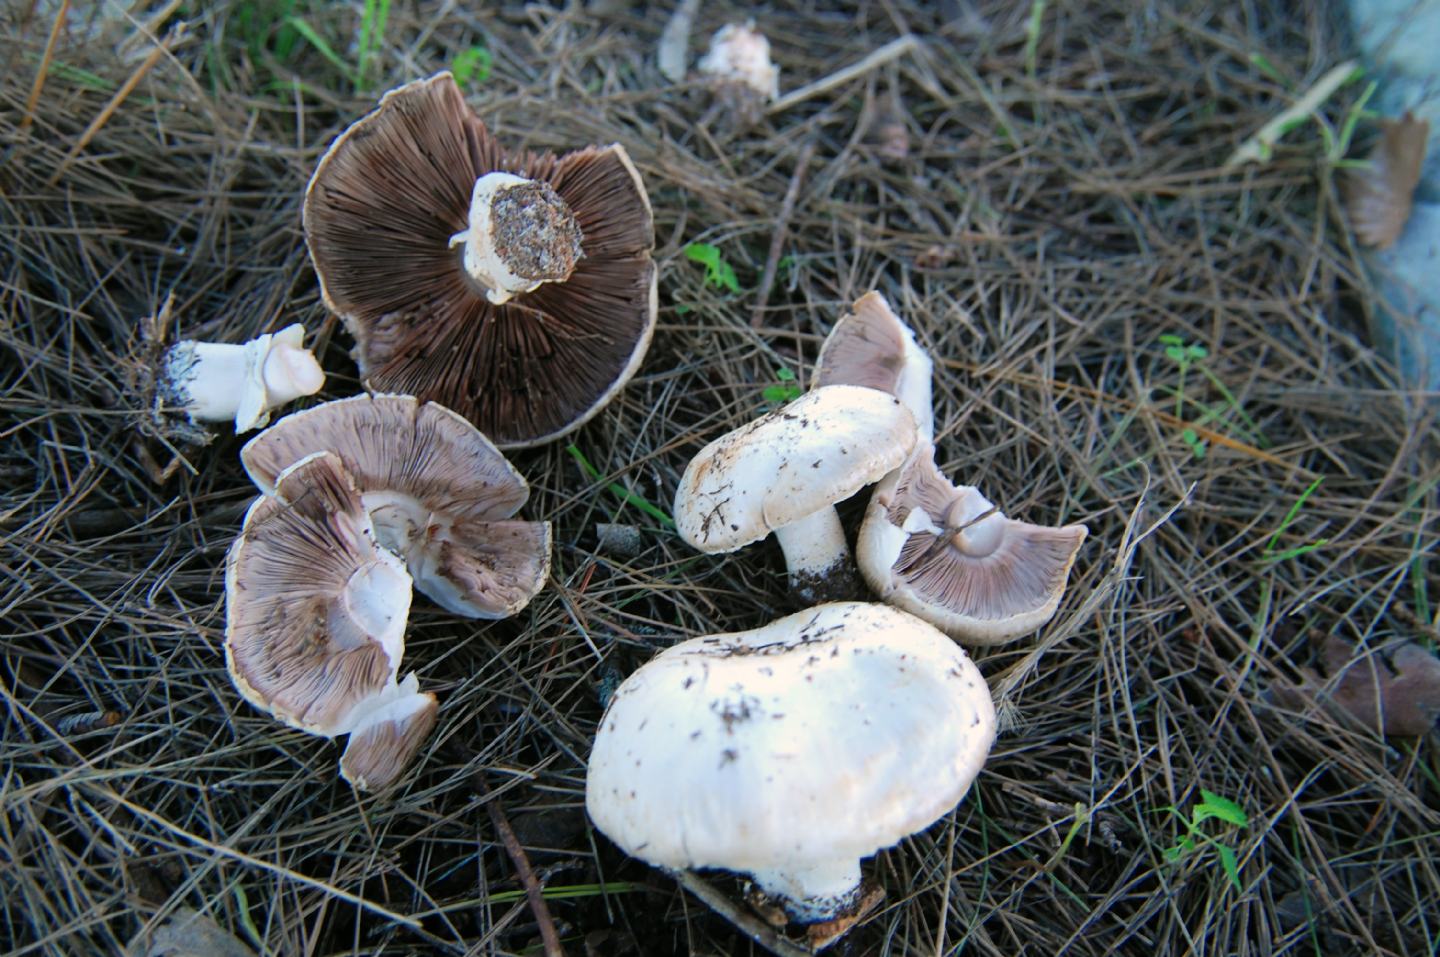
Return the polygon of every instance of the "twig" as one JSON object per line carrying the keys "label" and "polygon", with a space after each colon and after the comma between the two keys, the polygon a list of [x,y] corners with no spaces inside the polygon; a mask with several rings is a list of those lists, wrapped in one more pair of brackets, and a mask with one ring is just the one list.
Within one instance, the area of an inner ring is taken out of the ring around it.
{"label": "twig", "polygon": [[906,34],[877,49],[859,61],[788,94],[780,98],[766,108],[766,115],[774,115],[802,102],[873,70],[909,52],[919,45],[913,34]]}
{"label": "twig", "polygon": [[19,135],[25,134],[32,122],[59,36],[68,14],[69,0],[63,0],[53,22],[47,42],[18,130]]}
{"label": "twig", "polygon": [[788,225],[793,213],[808,164],[815,151],[815,141],[812,137],[802,146],[775,225],[750,324],[752,328],[760,328],[786,236]]}
{"label": "twig", "polygon": [[165,40],[155,46],[82,133],[46,183],[47,189],[56,186],[70,164],[84,149],[161,58],[169,53],[174,45],[185,37],[187,24],[182,21],[174,27]]}
{"label": "twig", "polygon": [[527,855],[517,838],[497,799],[491,799],[491,791],[478,773],[475,777],[475,786],[485,801],[486,809],[507,853],[515,866],[524,889],[529,906],[537,922],[546,957],[565,957],[565,953],[543,895],[543,890],[534,872]]}
{"label": "twig", "polygon": [[1358,67],[1354,60],[1341,63],[1326,73],[1298,100],[1291,106],[1272,119],[1231,154],[1224,165],[1227,169],[1249,162],[1262,162],[1268,160],[1272,149],[1281,136],[1298,122],[1313,113],[1338,89],[1351,79]]}
{"label": "twig", "polygon": [[760,920],[739,910],[730,900],[693,872],[680,870],[669,872],[681,885],[757,943],[779,957],[813,957],[814,952],[785,938]]}

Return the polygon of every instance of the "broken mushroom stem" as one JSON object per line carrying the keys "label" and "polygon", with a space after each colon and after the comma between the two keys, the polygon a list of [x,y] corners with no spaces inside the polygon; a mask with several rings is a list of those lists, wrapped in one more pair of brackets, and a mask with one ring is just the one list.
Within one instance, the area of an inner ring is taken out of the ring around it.
{"label": "broken mushroom stem", "polygon": [[467,228],[449,239],[449,247],[462,246],[464,271],[485,290],[486,297],[492,304],[503,304],[518,294],[532,291],[547,282],[567,281],[582,254],[582,234],[575,216],[566,202],[547,183],[496,170],[479,177],[473,188]]}
{"label": "broken mushroom stem", "polygon": [[774,533],[785,557],[791,594],[806,605],[855,598],[860,591],[860,579],[836,509],[830,505],[778,529]]}
{"label": "broken mushroom stem", "polygon": [[162,398],[167,404],[184,411],[193,421],[234,421],[237,433],[267,424],[270,410],[301,397],[318,392],[325,382],[325,373],[309,349],[303,346],[304,328],[296,323],[274,334],[265,334],[243,344],[181,340],[169,348],[163,358],[160,378]]}

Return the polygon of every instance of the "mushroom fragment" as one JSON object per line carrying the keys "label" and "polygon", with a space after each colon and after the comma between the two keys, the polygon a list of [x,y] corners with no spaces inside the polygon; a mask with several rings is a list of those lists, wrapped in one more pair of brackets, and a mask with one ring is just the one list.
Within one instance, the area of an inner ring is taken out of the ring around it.
{"label": "mushroom fragment", "polygon": [[551,525],[514,518],[529,496],[528,484],[490,441],[459,415],[434,403],[421,403],[411,396],[363,395],[332,401],[286,417],[247,443],[241,453],[242,463],[257,487],[269,492],[283,468],[319,450],[334,451],[354,479],[380,545],[403,558],[417,589],[442,607],[463,617],[504,618],[522,609],[545,584],[550,566]]}
{"label": "mushroom fragment", "polygon": [[739,127],[748,126],[758,121],[768,103],[778,98],[778,69],[771,59],[769,41],[756,27],[753,20],[745,23],[732,23],[721,28],[712,36],[708,52],[697,62],[697,70],[709,83],[718,101],[728,109]]}
{"label": "mushroom fragment", "polygon": [[774,532],[785,555],[792,593],[806,604],[855,596],[859,583],[834,505],[899,466],[916,441],[914,417],[898,399],[873,389],[846,385],[816,388],[784,406],[709,443],[692,459],[680,481],[673,512],[681,538],[703,552],[720,553],[737,550]]}
{"label": "mushroom fragment", "polygon": [[307,187],[303,215],[307,241],[326,305],[340,316],[356,341],[355,355],[368,389],[436,401],[469,419],[501,448],[529,447],[553,440],[587,422],[632,377],[648,347],[657,317],[653,217],[642,181],[620,144],[563,154],[505,153],[466,103],[451,74],[444,72],[385,93],[377,109],[341,134],[320,161]]}
{"label": "mushroom fragment", "polygon": [[164,406],[185,412],[192,421],[233,421],[237,434],[266,425],[271,410],[298,398],[318,392],[324,385],[326,375],[310,350],[304,347],[304,327],[295,323],[276,333],[264,334],[244,344],[214,343],[183,339],[168,347],[161,361],[156,390]]}
{"label": "mushroom fragment", "polygon": [[855,904],[861,884],[861,859],[930,825],[956,806],[981,768],[995,738],[995,712],[985,681],[964,651],[931,626],[899,610],[880,605],[846,602],[821,605],[749,631],[693,639],[668,648],[628,677],[614,693],[599,726],[587,770],[586,807],[595,825],[630,855],[669,869],[721,868],[749,874],[799,922],[832,920]]}
{"label": "mushroom fragment", "polygon": [[[360,496],[338,457],[325,451],[297,461],[277,477],[273,495],[261,496],[249,509],[241,532],[229,550],[226,563],[226,661],[233,683],[247,701],[295,728],[326,737],[366,731],[380,714],[394,715],[397,708],[434,707],[434,695],[419,693],[414,674],[397,684],[411,594],[411,581],[399,559],[379,545]],[[356,781],[357,786],[379,789],[394,781],[418,749],[429,729],[427,725],[416,734],[375,742],[369,765],[386,769]]]}
{"label": "mushroom fragment", "polygon": [[866,582],[882,599],[927,620],[955,638],[979,645],[1001,643],[1039,628],[1054,616],[1066,586],[1067,577],[1089,529],[1081,523],[1052,528],[1009,519],[975,488],[950,484],[935,466],[933,445],[922,441],[901,468],[877,485],[857,542],[857,560]]}
{"label": "mushroom fragment", "polygon": [[874,388],[897,396],[910,410],[915,419],[920,440],[933,440],[934,428],[931,378],[934,363],[919,346],[913,332],[893,311],[879,291],[871,291],[856,301],[850,312],[839,319],[823,343],[815,374],[815,386],[843,384]]}

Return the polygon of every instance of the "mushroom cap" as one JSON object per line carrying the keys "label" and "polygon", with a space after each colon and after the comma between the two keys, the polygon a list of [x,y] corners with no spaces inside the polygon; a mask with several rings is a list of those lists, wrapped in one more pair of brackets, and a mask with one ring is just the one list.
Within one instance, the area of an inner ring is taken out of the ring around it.
{"label": "mushroom cap", "polygon": [[817,363],[814,383],[816,387],[838,384],[863,386],[887,392],[900,398],[914,415],[921,438],[929,440],[934,432],[931,381],[933,362],[918,345],[913,332],[893,311],[879,291],[871,291],[856,301],[850,312],[840,318],[824,341]]}
{"label": "mushroom cap", "polygon": [[411,580],[399,559],[378,545],[359,494],[338,457],[324,451],[301,460],[279,475],[274,495],[260,498],[249,509],[241,532],[229,550],[226,563],[227,614],[225,644],[227,667],[236,687],[248,701],[294,727],[327,737],[347,732],[366,701],[395,683],[411,597]]}
{"label": "mushroom cap", "polygon": [[1050,528],[1006,518],[974,487],[951,485],[935,466],[933,445],[922,441],[902,468],[877,485],[859,536],[855,557],[868,584],[881,598],[926,620],[958,639],[981,645],[1003,642],[1039,628],[1054,615],[1066,587],[1068,573],[1089,530],[1082,523]]}
{"label": "mushroom cap", "polygon": [[[585,423],[631,378],[649,346],[657,316],[653,218],[643,182],[620,144],[563,154],[505,154],[468,105],[450,73],[443,72],[387,92],[376,109],[340,135],[321,160],[307,187],[303,213],[305,233],[325,301],[356,339],[356,357],[367,388],[437,401],[468,419],[503,448],[529,447],[553,440]],[[450,248],[451,237],[467,228],[472,191],[480,177],[497,170],[546,183],[566,202],[581,230],[583,255],[568,279],[518,294],[501,306],[492,303],[462,268],[463,251]]]}
{"label": "mushroom cap", "polygon": [[594,823],[627,853],[663,867],[680,868],[716,867],[748,872],[804,868],[808,862],[861,858],[929,825],[956,806],[980,770],[995,738],[995,712],[986,682],[964,651],[931,626],[899,610],[876,604],[844,602],[820,605],[750,631],[693,639],[668,648],[628,677],[613,695],[596,735],[587,773],[585,805]]}
{"label": "mushroom cap", "polygon": [[438,706],[434,693],[418,693],[418,680],[412,674],[375,704],[351,731],[340,765],[342,776],[360,790],[379,791],[391,786],[414,758],[436,724]]}
{"label": "mushroom cap", "polygon": [[291,463],[321,449],[334,451],[355,481],[382,544],[404,556],[417,589],[448,610],[471,617],[500,618],[518,611],[542,588],[548,576],[551,547],[551,524],[513,518],[529,497],[528,484],[500,451],[466,419],[435,403],[420,403],[412,396],[362,395],[329,402],[285,417],[246,444],[240,454],[247,473],[262,491],[272,488],[277,473]]}
{"label": "mushroom cap", "polygon": [[903,461],[916,440],[914,417],[896,397],[871,389],[846,384],[814,389],[793,401],[709,443],[691,461],[681,479],[674,505],[674,517],[681,536],[696,549],[711,553],[733,551],[846,498],[890,472]]}

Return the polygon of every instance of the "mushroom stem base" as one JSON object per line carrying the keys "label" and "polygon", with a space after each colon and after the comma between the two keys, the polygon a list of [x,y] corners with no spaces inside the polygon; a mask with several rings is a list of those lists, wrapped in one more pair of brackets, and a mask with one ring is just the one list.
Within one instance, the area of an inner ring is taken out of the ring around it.
{"label": "mushroom stem base", "polygon": [[776,531],[775,535],[786,558],[791,595],[805,605],[852,599],[859,595],[862,587],[836,509],[827,507]]}
{"label": "mushroom stem base", "polygon": [[808,924],[830,921],[851,910],[861,899],[862,879],[859,859],[843,859],[819,862],[808,868],[777,869],[752,872],[752,876],[761,889],[780,902],[792,919],[799,923]]}

